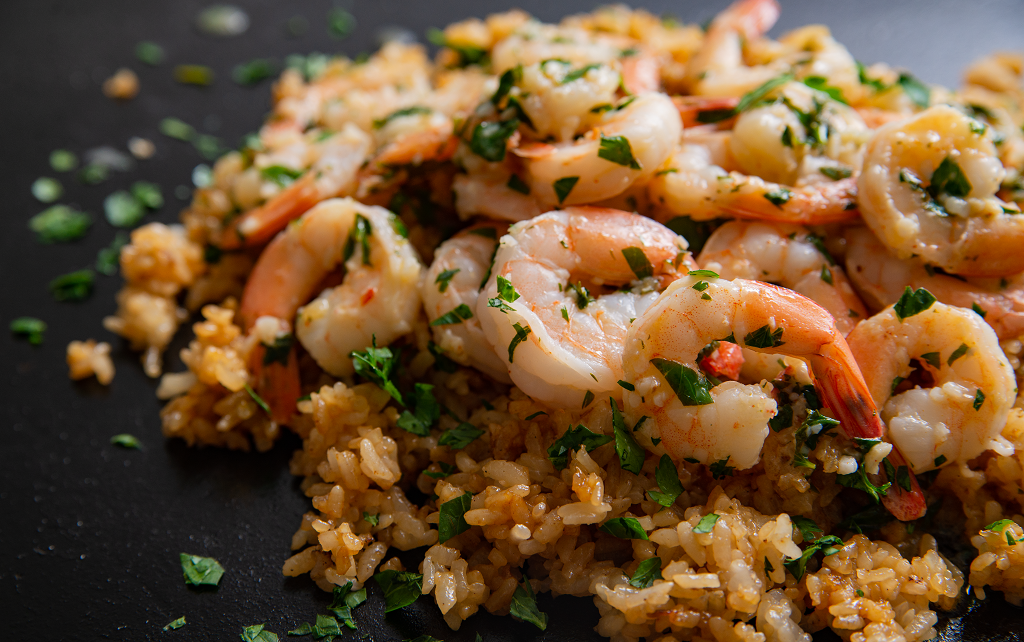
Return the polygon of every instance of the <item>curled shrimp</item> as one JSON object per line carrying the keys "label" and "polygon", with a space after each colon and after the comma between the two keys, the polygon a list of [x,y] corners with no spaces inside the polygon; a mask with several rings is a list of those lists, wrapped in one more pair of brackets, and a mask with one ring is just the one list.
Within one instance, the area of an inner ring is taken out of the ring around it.
{"label": "curled shrimp", "polygon": [[696,220],[707,220],[719,217],[724,213],[735,217],[810,225],[849,221],[857,218],[856,203],[857,188],[855,178],[845,178],[832,182],[802,186],[786,186],[736,172],[729,172],[712,162],[711,152],[702,145],[684,143],[675,151],[666,167],[660,170],[648,183],[648,193],[652,202],[674,214],[689,216]]}
{"label": "curled shrimp", "polygon": [[[323,369],[337,377],[353,373],[350,352],[364,348],[372,343],[385,344],[410,331],[420,306],[418,284],[423,267],[414,249],[393,227],[393,215],[383,208],[363,205],[349,198],[326,200],[309,211],[275,238],[262,253],[247,282],[239,312],[247,326],[253,326],[262,317],[273,317],[288,325],[295,316],[295,336]],[[329,275],[342,266],[346,271],[341,285],[324,290],[314,300],[303,306]]]}
{"label": "curled shrimp", "polygon": [[[722,461],[746,469],[759,462],[761,448],[769,430],[767,422],[776,414],[776,404],[765,384],[747,385],[728,380],[712,388],[706,384],[701,395],[692,392],[703,380],[695,361],[706,345],[723,338],[754,351],[797,357],[809,363],[822,398],[840,420],[847,437],[878,439],[885,436],[885,428],[852,353],[830,314],[814,302],[794,292],[765,283],[736,279],[731,281],[702,275],[688,275],[672,283],[629,329],[623,353],[624,375],[636,390],[624,392],[625,411],[629,418],[652,417],[642,423],[639,432],[656,452],[666,453],[675,459],[694,458],[708,465]],[[899,519],[917,518],[926,508],[919,488],[911,492],[889,494],[886,505]],[[679,397],[686,381],[697,382],[690,388],[692,397]]]}
{"label": "curled shrimp", "polygon": [[927,289],[942,303],[974,310],[984,315],[984,319],[1002,340],[1016,339],[1024,333],[1024,279],[1019,275],[1009,279],[967,279],[938,272],[912,260],[899,259],[891,252],[867,228],[859,227],[846,230],[847,248],[846,261],[847,273],[855,288],[872,310],[877,311],[898,301],[906,287]]}
{"label": "curled shrimp", "polygon": [[793,290],[811,299],[831,313],[839,330],[844,336],[850,332],[858,321],[867,317],[866,309],[854,291],[842,268],[820,249],[821,243],[805,229],[798,226],[758,222],[730,221],[718,228],[708,239],[697,260],[698,264],[719,274],[726,279],[740,278],[771,282]]}
{"label": "curled shrimp", "polygon": [[876,235],[901,258],[918,257],[949,272],[969,276],[1003,276],[1024,271],[1024,252],[1019,251],[1024,238],[1024,219],[1015,205],[1011,207],[996,196],[1005,173],[984,125],[948,105],[936,105],[909,119],[884,126],[877,131],[868,146],[863,171],[859,179],[859,203],[865,221]]}
{"label": "curled shrimp", "polygon": [[[1012,454],[1014,448],[1000,436],[1016,396],[1014,375],[992,329],[974,312],[936,302],[918,313],[901,318],[891,306],[857,326],[848,338],[850,348],[861,366],[875,405],[880,408],[893,443],[906,458],[914,472],[924,472],[953,462],[965,462],[991,448],[1003,454]],[[928,387],[917,386],[901,391],[900,382],[912,376],[916,366],[924,374],[921,383],[931,383]]]}
{"label": "curled shrimp", "polygon": [[687,65],[687,75],[691,91],[694,95],[715,96],[740,96],[778,75],[783,69],[776,65],[748,66],[744,63],[743,43],[759,37],[768,31],[779,17],[780,9],[776,0],[738,0],[716,16],[709,26],[703,45]]}
{"label": "curled shrimp", "polygon": [[572,207],[515,224],[501,240],[490,277],[475,310],[491,347],[504,363],[513,382],[533,398],[559,407],[580,408],[588,398],[620,397],[622,389],[617,383],[622,377],[622,347],[629,323],[657,298],[663,283],[676,278],[676,264],[687,247],[684,239],[649,218],[621,211],[594,207]]}
{"label": "curled shrimp", "polygon": [[318,155],[302,176],[261,205],[232,220],[223,232],[220,244],[223,249],[260,246],[270,240],[290,222],[324,199],[349,193],[355,189],[357,172],[368,156],[373,140],[364,132],[353,125],[347,125],[343,130],[330,136],[320,143],[309,147]]}
{"label": "curled shrimp", "polygon": [[447,355],[459,363],[477,368],[498,381],[509,382],[506,366],[492,349],[483,332],[479,318],[475,312],[481,288],[488,276],[499,239],[507,230],[507,225],[502,223],[484,222],[469,227],[444,242],[435,250],[434,259],[421,286],[422,300],[432,327],[435,342]]}
{"label": "curled shrimp", "polygon": [[639,96],[621,108],[603,112],[594,126],[581,139],[554,144],[535,143],[517,148],[515,152],[521,159],[527,175],[526,181],[534,198],[546,204],[571,204],[593,202],[613,197],[654,174],[662,165],[676,146],[682,128],[678,111],[667,96],[656,92]]}

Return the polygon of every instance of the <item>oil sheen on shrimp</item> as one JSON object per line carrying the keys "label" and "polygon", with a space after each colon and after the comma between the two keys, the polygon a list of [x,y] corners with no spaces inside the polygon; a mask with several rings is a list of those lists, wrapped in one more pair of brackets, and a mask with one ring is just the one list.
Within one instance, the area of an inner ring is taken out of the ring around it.
{"label": "oil sheen on shrimp", "polygon": [[[888,426],[891,440],[907,459],[913,471],[922,472],[951,463],[968,461],[989,449],[1011,455],[1014,447],[999,436],[1017,395],[1014,375],[992,329],[974,312],[936,302],[919,313],[901,318],[891,306],[857,326],[848,338],[850,347],[862,369],[873,398]],[[915,368],[930,385],[901,390],[900,381],[914,377]]]}
{"label": "oil sheen on shrimp", "polygon": [[[240,312],[244,318],[269,315],[288,322],[297,309],[294,334],[324,370],[337,377],[352,373],[351,351],[363,349],[375,340],[378,345],[385,345],[411,330],[420,306],[418,284],[423,267],[414,249],[393,227],[391,213],[381,207],[367,206],[348,198],[323,201],[287,228],[264,251],[250,277]],[[299,308],[331,272],[343,267],[346,271],[341,285],[325,290],[303,307]]]}
{"label": "oil sheen on shrimp", "polygon": [[995,196],[1006,174],[985,126],[954,108],[946,105],[936,105],[907,120],[892,123],[877,130],[868,147],[863,171],[858,182],[860,193],[859,202],[865,222],[879,238],[901,258],[918,257],[949,272],[969,276],[1004,276],[1024,271],[1024,253],[1020,250],[1024,237],[1024,220],[1018,209]]}
{"label": "oil sheen on shrimp", "polygon": [[[580,408],[586,398],[621,397],[623,343],[629,323],[657,298],[664,283],[677,277],[676,262],[687,248],[685,240],[651,219],[622,211],[590,207],[577,207],[553,212],[513,225],[502,239],[494,261],[492,276],[484,287],[476,311],[491,347],[505,364],[512,381],[531,397],[559,407]],[[614,291],[599,295],[606,287]]]}
{"label": "oil sheen on shrimp", "polygon": [[504,363],[493,351],[484,334],[476,310],[481,288],[488,275],[499,239],[507,229],[507,224],[486,222],[474,225],[460,232],[440,245],[435,251],[434,260],[427,272],[420,289],[424,306],[431,324],[435,342],[449,357],[462,364],[477,368],[498,381],[509,382],[508,373]]}
{"label": "oil sheen on shrimp", "polygon": [[812,235],[802,227],[777,223],[730,221],[717,229],[708,239],[697,260],[699,266],[716,272],[726,279],[740,278],[771,282],[793,290],[813,300],[831,313],[839,330],[846,336],[858,321],[867,316],[866,310],[851,286],[842,268],[820,251]]}

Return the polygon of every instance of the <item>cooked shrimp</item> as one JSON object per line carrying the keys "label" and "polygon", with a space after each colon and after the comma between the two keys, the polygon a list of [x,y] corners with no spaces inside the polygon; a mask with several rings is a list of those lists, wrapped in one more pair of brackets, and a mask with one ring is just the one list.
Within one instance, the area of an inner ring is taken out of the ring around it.
{"label": "cooked shrimp", "polygon": [[[413,247],[393,229],[391,213],[380,207],[366,206],[347,198],[323,201],[285,230],[262,253],[247,283],[239,311],[247,326],[252,326],[260,317],[271,316],[288,323],[296,314],[295,335],[323,369],[337,377],[353,372],[350,353],[370,345],[374,341],[383,346],[411,330],[420,305],[418,283],[423,268]],[[326,277],[342,265],[346,272],[342,285],[322,291],[313,301],[299,308],[312,296]]]}
{"label": "cooked shrimp", "polygon": [[[559,407],[580,408],[585,399],[621,396],[623,342],[630,322],[657,298],[663,282],[676,278],[676,262],[687,247],[684,239],[649,218],[617,210],[589,207],[572,207],[515,224],[502,239],[494,261],[492,275],[483,290],[475,310],[487,338],[515,384],[533,398]],[[615,289],[606,294],[596,294],[607,285]]]}
{"label": "cooked shrimp", "polygon": [[632,44],[632,39],[612,34],[599,34],[578,28],[543,24],[529,20],[517,28],[512,33],[495,44],[491,52],[491,62],[496,74],[500,74],[519,65],[527,66],[548,60],[564,60],[578,67],[594,63],[609,63],[621,56],[621,52]]}
{"label": "cooked shrimp", "polygon": [[[343,195],[354,190],[357,171],[366,159],[372,145],[372,140],[365,132],[350,124],[341,131],[330,136],[320,143],[308,147],[316,156],[312,163],[302,176],[260,206],[232,220],[221,237],[221,247],[225,249],[259,246],[271,239],[291,221],[297,218],[317,203],[327,198]],[[273,165],[272,161],[263,166]]]}
{"label": "cooked shrimp", "polygon": [[936,272],[915,261],[898,259],[867,228],[859,227],[846,231],[847,247],[846,263],[848,276],[859,293],[874,312],[898,301],[906,287],[927,289],[942,303],[969,309],[977,308],[984,315],[984,319],[1002,340],[1018,339],[1024,332],[1024,277],[1018,275],[1010,279],[966,279]]}
{"label": "cooked shrimp", "polygon": [[830,256],[823,254],[808,231],[798,226],[757,222],[730,221],[721,226],[710,236],[697,260],[698,264],[719,274],[726,279],[740,278],[771,282],[791,289],[813,300],[833,315],[837,327],[843,335],[848,334],[857,322],[867,316],[866,310],[847,279],[842,268],[834,263]]}
{"label": "cooked shrimp", "polygon": [[534,197],[546,204],[570,204],[591,202],[610,198],[624,191],[633,184],[653,175],[663,164],[677,144],[682,129],[678,112],[671,100],[663,94],[651,93],[637,97],[624,107],[603,112],[595,125],[579,140],[554,144],[536,143],[515,149],[515,153],[520,156],[527,173],[526,180]]}
{"label": "cooked shrimp", "polygon": [[884,126],[878,130],[868,146],[863,171],[859,179],[859,203],[865,221],[878,237],[901,258],[916,256],[949,272],[969,276],[1003,276],[1024,271],[1024,252],[1019,251],[1024,238],[1024,220],[1016,206],[1010,206],[996,196],[1005,173],[984,125],[949,106],[937,105],[909,119]]}
{"label": "cooked shrimp", "polygon": [[761,36],[771,28],[778,18],[780,9],[776,0],[739,0],[715,17],[708,29],[703,46],[687,64],[687,75],[692,94],[710,96],[741,96],[781,73],[785,68],[778,65],[748,66],[743,61],[743,43]]}
{"label": "cooked shrimp", "polygon": [[673,214],[689,216],[695,220],[707,220],[719,217],[724,213],[735,217],[801,224],[822,224],[848,221],[856,218],[856,181],[851,177],[827,183],[797,187],[789,187],[737,172],[728,172],[711,162],[711,151],[700,145],[684,144],[675,151],[666,167],[659,171],[648,183],[648,192],[653,203],[664,207]]}
{"label": "cooked shrimp", "polygon": [[[999,436],[1017,394],[1014,375],[992,329],[974,312],[936,302],[919,313],[900,318],[891,306],[857,326],[848,338],[850,348],[861,366],[875,405],[881,409],[893,443],[907,459],[913,471],[920,473],[952,462],[965,462],[990,449],[1011,455],[1014,447]],[[932,383],[930,388],[918,386],[900,393],[898,384],[914,371],[913,360]]]}
{"label": "cooked shrimp", "polygon": [[[777,412],[768,384],[750,385],[727,381],[711,389],[697,369],[696,358],[706,345],[725,338],[753,351],[787,355],[807,360],[816,378],[820,395],[839,418],[848,437],[883,438],[886,432],[855,360],[830,314],[811,300],[788,290],[760,282],[689,275],[672,283],[629,329],[623,353],[625,378],[636,390],[624,394],[626,415],[635,421],[641,416],[651,416],[639,428],[649,447],[678,459],[695,458],[707,465],[722,461],[740,468],[749,468],[759,461],[761,448],[769,430],[767,423]],[[898,517],[919,516],[925,508],[919,489],[914,493],[890,494],[888,507]],[[698,394],[684,402],[674,390],[697,389]]]}
{"label": "cooked shrimp", "polygon": [[431,323],[435,342],[450,357],[459,363],[477,368],[498,381],[509,382],[507,369],[488,343],[475,312],[481,288],[489,272],[499,239],[507,230],[507,224],[485,222],[471,226],[444,242],[435,250],[434,259],[420,287],[424,306]]}
{"label": "cooked shrimp", "polygon": [[376,130],[377,146],[378,150],[372,160],[372,164],[377,171],[393,166],[414,164],[418,165],[428,161],[442,161],[450,159],[454,153],[459,140],[453,135],[453,124],[451,118],[439,112],[426,108],[412,108],[392,114]]}

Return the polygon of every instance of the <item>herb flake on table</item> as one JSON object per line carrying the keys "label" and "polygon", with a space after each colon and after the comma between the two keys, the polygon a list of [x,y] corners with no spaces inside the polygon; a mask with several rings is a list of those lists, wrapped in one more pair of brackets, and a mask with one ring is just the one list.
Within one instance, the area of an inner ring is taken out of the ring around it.
{"label": "herb flake on table", "polygon": [[23,337],[32,345],[40,345],[43,340],[43,334],[47,328],[47,324],[43,321],[37,318],[31,317],[20,317],[11,321],[9,326],[11,333],[16,336]]}
{"label": "herb flake on table", "polygon": [[180,553],[179,557],[186,584],[197,586],[218,586],[225,570],[215,558]]}
{"label": "herb flake on table", "polygon": [[28,220],[28,227],[37,234],[37,239],[43,243],[66,242],[76,240],[85,235],[92,223],[92,219],[88,214],[76,210],[66,205],[54,205]]}

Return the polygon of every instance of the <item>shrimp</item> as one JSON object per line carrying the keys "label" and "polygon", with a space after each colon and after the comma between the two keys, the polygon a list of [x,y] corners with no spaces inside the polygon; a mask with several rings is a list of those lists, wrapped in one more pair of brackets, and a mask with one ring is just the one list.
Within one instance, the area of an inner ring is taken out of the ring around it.
{"label": "shrimp", "polygon": [[984,125],[948,105],[936,105],[906,120],[887,125],[877,130],[867,148],[863,172],[858,179],[859,201],[864,220],[881,241],[901,258],[918,257],[949,272],[966,276],[1003,276],[1024,271],[1024,252],[1019,251],[1024,238],[1024,220],[1016,206],[1010,206],[996,196],[1006,172],[999,160]]}
{"label": "shrimp", "polygon": [[[914,472],[921,473],[953,462],[966,462],[991,448],[1004,455],[1013,454],[1013,446],[1000,436],[1016,396],[1014,375],[992,329],[974,312],[935,302],[918,313],[901,318],[891,306],[860,324],[848,337],[850,348],[861,366],[875,405],[881,409],[893,443],[906,458]],[[913,373],[915,365],[932,385],[902,391],[898,384]]]}
{"label": "shrimp", "polygon": [[791,289],[813,300],[831,313],[840,332],[845,335],[851,331],[858,320],[866,318],[867,312],[846,277],[842,268],[834,263],[830,255],[822,254],[820,242],[803,228],[791,225],[756,222],[730,221],[721,226],[710,236],[697,260],[698,264],[719,274],[726,279],[741,278],[772,282]]}
{"label": "shrimp", "polygon": [[506,383],[510,382],[505,365],[493,351],[484,334],[479,319],[474,313],[483,283],[488,276],[491,261],[497,248],[498,240],[507,230],[507,224],[484,222],[469,227],[441,244],[435,251],[434,259],[420,287],[424,306],[431,323],[435,342],[446,354],[459,363],[477,368],[497,380]]}
{"label": "shrimp", "polygon": [[[676,262],[685,260],[686,240],[649,218],[617,210],[592,207],[571,207],[513,225],[502,239],[488,280],[477,303],[476,315],[492,348],[505,365],[512,382],[533,398],[558,407],[579,408],[596,397],[621,397],[622,347],[629,323],[657,298],[663,284],[677,277]],[[607,294],[591,295],[609,285]]]}
{"label": "shrimp", "polygon": [[[638,432],[655,452],[666,453],[675,459],[694,458],[707,465],[721,461],[739,468],[750,468],[759,461],[761,448],[769,430],[767,423],[777,412],[768,384],[749,385],[728,381],[712,388],[697,369],[696,359],[706,345],[725,338],[756,352],[790,355],[807,361],[817,381],[819,393],[839,419],[848,437],[877,439],[885,436],[885,430],[854,357],[829,312],[795,292],[765,283],[688,275],[674,282],[629,328],[622,357],[626,380],[635,388],[623,394],[625,413],[632,421],[647,415]],[[926,505],[916,485],[913,492],[889,494],[887,507],[902,520],[922,515]]]}
{"label": "shrimp", "polygon": [[578,28],[543,24],[535,21],[529,21],[524,23],[507,36],[495,44],[491,52],[491,63],[495,73],[500,74],[519,65],[527,66],[550,60],[563,60],[579,67],[594,63],[609,63],[620,57],[622,50],[631,46],[633,39],[611,34],[598,34]]}
{"label": "shrimp", "polygon": [[592,202],[610,198],[651,176],[661,167],[677,144],[682,128],[678,111],[667,96],[656,92],[639,96],[621,108],[603,112],[594,126],[579,140],[554,144],[536,143],[514,149],[526,171],[526,181],[534,198],[546,204],[571,204]]}
{"label": "shrimp", "polygon": [[372,159],[372,165],[378,170],[393,166],[414,164],[418,165],[428,161],[444,161],[450,159],[454,153],[459,140],[453,135],[453,124],[451,118],[439,112],[423,107],[414,107],[395,112],[377,123],[377,152]]}
{"label": "shrimp", "polygon": [[776,0],[739,0],[715,17],[708,29],[703,46],[687,64],[687,76],[692,94],[708,96],[739,96],[750,91],[784,71],[777,65],[747,67],[743,60],[743,43],[761,36],[771,28],[779,17],[780,8]]}
{"label": "shrimp", "polygon": [[1024,332],[1024,279],[1021,275],[1005,280],[966,279],[937,272],[911,260],[903,260],[896,257],[867,228],[859,227],[846,231],[847,247],[846,264],[849,277],[858,292],[874,312],[898,301],[906,287],[928,289],[941,303],[979,311],[1001,340],[1018,339]]}
{"label": "shrimp", "polygon": [[712,164],[710,151],[701,145],[683,143],[674,153],[667,164],[648,183],[648,193],[652,202],[665,208],[673,214],[689,216],[695,220],[708,220],[719,217],[724,213],[736,217],[799,224],[822,224],[848,221],[857,218],[856,202],[857,186],[853,177],[822,184],[789,187],[737,172],[726,172],[722,167]]}
{"label": "shrimp", "polygon": [[296,219],[316,204],[324,199],[349,193],[355,189],[357,172],[368,156],[373,140],[364,132],[353,125],[347,125],[343,130],[330,136],[321,143],[309,147],[317,155],[309,168],[294,182],[261,205],[232,220],[223,232],[220,245],[224,249],[259,246],[270,240],[292,220]]}
{"label": "shrimp", "polygon": [[[423,267],[411,244],[393,229],[393,215],[383,208],[363,205],[349,198],[324,200],[275,238],[262,253],[251,274],[243,295],[240,314],[247,327],[253,327],[261,317],[273,317],[288,325],[295,316],[295,335],[322,368],[336,377],[353,373],[350,353],[373,343],[386,344],[411,330],[420,306],[418,284]],[[342,265],[346,272],[342,285],[322,291],[313,301],[301,306],[315,293],[328,275]]]}

